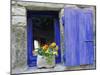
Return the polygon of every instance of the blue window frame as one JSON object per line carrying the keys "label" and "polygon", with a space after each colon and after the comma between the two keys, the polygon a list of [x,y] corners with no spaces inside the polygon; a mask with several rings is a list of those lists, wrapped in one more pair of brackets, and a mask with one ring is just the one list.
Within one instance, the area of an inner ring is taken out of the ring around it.
{"label": "blue window frame", "polygon": [[32,23],[32,17],[35,16],[35,17],[38,16],[42,16],[40,15],[45,16],[53,17],[55,19],[54,24],[54,29],[55,37],[55,41],[59,47],[58,54],[58,56],[56,58],[56,63],[60,63],[61,61],[61,56],[60,43],[60,30],[59,25],[58,12],[54,11],[27,11],[27,56],[28,54],[27,63],[29,67],[31,67],[36,66],[37,56],[33,56],[32,51],[34,47],[32,46],[34,46],[32,42],[32,40],[34,40],[33,36],[35,35],[32,33],[32,26],[33,28]]}

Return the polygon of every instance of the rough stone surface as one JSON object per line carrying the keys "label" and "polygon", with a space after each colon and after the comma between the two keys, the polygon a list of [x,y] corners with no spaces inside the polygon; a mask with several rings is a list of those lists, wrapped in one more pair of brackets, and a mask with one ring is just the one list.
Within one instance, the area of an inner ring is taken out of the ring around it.
{"label": "rough stone surface", "polygon": [[15,33],[15,29],[12,28],[11,31],[12,29],[11,36],[11,59],[12,63],[11,61],[12,65],[11,63],[13,69],[14,68],[16,67],[15,62],[16,64],[16,45],[15,41],[16,43]]}
{"label": "rough stone surface", "polygon": [[24,2],[17,2],[18,5],[25,6],[25,7],[32,6],[33,8],[33,6],[37,7],[35,6],[40,7],[47,7],[50,8],[48,7],[53,8],[59,8],[59,9],[63,7],[65,5],[63,4],[53,3],[49,3],[37,2],[28,2],[22,1]]}
{"label": "rough stone surface", "polygon": [[12,25],[22,26],[26,26],[26,16],[12,16]]}
{"label": "rough stone surface", "polygon": [[26,11],[25,7],[22,7],[17,5],[13,5],[12,8],[12,15],[26,15]]}
{"label": "rough stone surface", "polygon": [[12,5],[16,4],[16,2],[17,1],[13,0],[11,2]]}
{"label": "rough stone surface", "polygon": [[62,64],[63,62],[63,58],[64,54],[63,56],[64,52],[64,31],[63,27],[62,18],[64,14],[63,13],[64,9],[61,9],[60,14],[59,12],[59,16],[60,20],[59,18],[60,26],[60,32],[61,36],[60,34],[61,40],[60,39],[61,50],[61,54]]}
{"label": "rough stone surface", "polygon": [[17,27],[13,26],[12,28],[12,32],[11,35],[12,35],[11,39],[12,39],[11,43],[13,43],[11,45],[12,49],[11,47],[12,51],[12,68],[21,67],[21,66],[25,66],[27,62],[26,63],[27,59],[27,52],[26,48],[27,50],[26,45],[26,27]]}
{"label": "rough stone surface", "polygon": [[23,73],[31,73],[44,72],[50,72],[59,71],[63,71],[67,70],[65,66],[61,64],[55,64],[57,65],[53,68],[46,68],[40,69],[36,67],[24,68],[16,68],[15,71],[14,69],[12,74]]}
{"label": "rough stone surface", "polygon": [[64,65],[60,64],[55,64],[57,65],[53,68],[46,68],[40,69],[36,67],[28,68],[16,68],[13,72],[13,74],[18,73],[31,73],[44,72],[49,72],[62,71],[69,71],[78,70],[82,70],[85,69],[83,70],[90,69],[95,69],[90,67],[87,68],[86,66],[82,67],[78,66],[79,67],[65,67]]}
{"label": "rough stone surface", "polygon": [[32,10],[48,10],[57,11],[64,7],[64,4],[54,3],[50,3],[36,2],[28,2],[22,1],[24,2],[17,2],[17,5],[20,6],[26,7],[27,9]]}

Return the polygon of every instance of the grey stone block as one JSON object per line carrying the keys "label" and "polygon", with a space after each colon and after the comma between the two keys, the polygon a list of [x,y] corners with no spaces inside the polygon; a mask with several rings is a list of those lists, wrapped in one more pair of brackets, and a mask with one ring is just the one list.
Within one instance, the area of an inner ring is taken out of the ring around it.
{"label": "grey stone block", "polygon": [[12,59],[12,68],[20,67],[25,66],[26,66],[27,60],[27,52],[26,39],[26,27],[18,27],[12,26],[11,31],[11,40],[12,38],[11,43],[11,47],[12,57],[11,61]]}
{"label": "grey stone block", "polygon": [[16,4],[16,2],[17,1],[13,0],[11,2],[12,5]]}
{"label": "grey stone block", "polygon": [[26,8],[24,7],[19,6],[15,5],[13,5],[12,8],[12,15],[24,15],[25,17],[26,13]]}
{"label": "grey stone block", "polygon": [[64,7],[64,4],[52,3],[48,3],[34,2],[26,2],[22,1],[24,2],[17,2],[17,5],[25,7],[28,9],[33,10],[56,10],[54,11],[59,10]]}
{"label": "grey stone block", "polygon": [[12,25],[22,26],[26,26],[26,16],[12,16]]}

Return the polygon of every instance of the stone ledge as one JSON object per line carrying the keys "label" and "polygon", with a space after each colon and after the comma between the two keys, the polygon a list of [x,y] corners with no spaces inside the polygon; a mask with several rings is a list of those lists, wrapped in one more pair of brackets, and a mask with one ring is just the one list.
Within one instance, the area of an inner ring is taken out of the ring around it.
{"label": "stone ledge", "polygon": [[56,72],[61,71],[59,72],[68,71],[77,71],[82,70],[95,69],[95,68],[90,67],[92,66],[87,65],[87,68],[86,66],[82,68],[81,66],[75,67],[65,67],[64,65],[60,64],[55,64],[57,65],[53,68],[48,68],[44,69],[46,68],[39,69],[36,67],[32,67],[30,68],[26,66],[26,68],[20,68],[22,67],[14,69],[12,72],[14,74],[27,73],[38,73],[43,72],[41,73],[46,72]]}
{"label": "stone ledge", "polygon": [[48,3],[36,2],[32,1],[34,2],[28,1],[27,2],[23,1],[24,2],[17,1],[17,5],[25,7],[28,9],[35,10],[59,10],[64,7],[64,4],[52,3]]}

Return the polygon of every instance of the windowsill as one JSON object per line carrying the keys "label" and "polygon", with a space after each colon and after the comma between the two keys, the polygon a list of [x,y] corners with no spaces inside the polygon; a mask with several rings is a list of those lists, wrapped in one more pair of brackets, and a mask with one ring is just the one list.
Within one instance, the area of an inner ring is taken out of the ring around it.
{"label": "windowsill", "polygon": [[65,71],[69,70],[67,71],[72,70],[81,70],[85,69],[83,70],[88,69],[94,69],[96,68],[92,65],[82,66],[84,67],[80,66],[82,67],[78,66],[74,67],[65,67],[64,65],[60,64],[55,64],[57,65],[53,68],[42,68],[40,69],[36,67],[34,67],[28,68],[30,67],[24,68],[26,67],[22,68],[17,68],[13,70],[12,74],[25,73],[38,73],[42,72],[40,73],[44,72],[48,72],[61,71]]}
{"label": "windowsill", "polygon": [[67,68],[61,64],[55,64],[57,65],[53,68],[42,68],[40,69],[36,67],[34,67],[28,68],[30,67],[26,68],[17,68],[13,70],[13,74],[18,73],[31,73],[42,72],[46,72],[59,71],[63,71]]}

